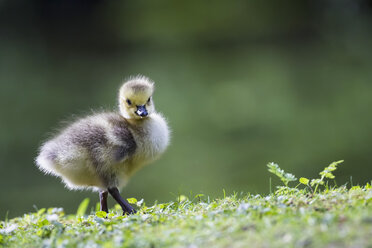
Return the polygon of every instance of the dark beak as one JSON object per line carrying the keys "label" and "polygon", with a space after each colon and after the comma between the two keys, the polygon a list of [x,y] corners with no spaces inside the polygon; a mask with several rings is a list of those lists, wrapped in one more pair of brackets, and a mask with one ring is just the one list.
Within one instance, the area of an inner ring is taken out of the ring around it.
{"label": "dark beak", "polygon": [[136,107],[138,108],[137,109],[135,113],[139,116],[141,117],[145,117],[149,114],[148,113],[146,109],[145,105],[140,105]]}

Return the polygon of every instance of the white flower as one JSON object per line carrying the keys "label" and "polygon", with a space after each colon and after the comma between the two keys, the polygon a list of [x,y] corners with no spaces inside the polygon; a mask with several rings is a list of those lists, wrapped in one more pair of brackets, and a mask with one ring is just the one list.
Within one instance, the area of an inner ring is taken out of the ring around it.
{"label": "white flower", "polygon": [[57,221],[58,219],[58,215],[56,214],[50,214],[52,215],[47,215],[46,218],[49,222]]}
{"label": "white flower", "polygon": [[9,226],[5,228],[0,230],[0,233],[8,234],[12,232],[18,228],[18,225],[14,224],[13,224],[9,225]]}

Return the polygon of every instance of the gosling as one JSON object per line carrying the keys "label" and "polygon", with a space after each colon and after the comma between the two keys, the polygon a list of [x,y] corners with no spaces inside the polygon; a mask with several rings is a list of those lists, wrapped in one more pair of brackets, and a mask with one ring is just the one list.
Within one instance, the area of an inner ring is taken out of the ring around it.
{"label": "gosling", "polygon": [[46,174],[51,174],[61,178],[67,188],[74,190],[89,189],[99,193],[101,211],[108,212],[107,199],[108,193],[116,200],[123,210],[123,214],[131,214],[136,212],[132,206],[120,196],[119,189],[126,185],[131,176],[140,168],[158,158],[166,149],[169,143],[170,132],[166,121],[163,116],[155,111],[153,99],[154,83],[149,79],[143,76],[138,76],[130,79],[121,86],[119,93],[119,111],[99,113],[83,118],[71,124],[54,137],[43,144],[36,159],[37,167]]}

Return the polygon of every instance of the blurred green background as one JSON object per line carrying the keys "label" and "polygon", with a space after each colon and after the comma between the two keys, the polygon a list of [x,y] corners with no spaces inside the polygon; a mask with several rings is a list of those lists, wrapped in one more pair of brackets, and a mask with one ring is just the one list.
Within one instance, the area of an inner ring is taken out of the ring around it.
{"label": "blurred green background", "polygon": [[144,198],[147,203],[174,200],[177,194],[201,193],[220,198],[223,188],[228,193],[236,192],[269,193],[269,176],[265,164],[274,161],[287,171],[299,176],[316,177],[320,170],[334,160],[345,160],[336,173],[337,184],[350,183],[350,175],[354,184],[363,184],[371,180],[372,114],[372,1],[360,0],[264,1],[260,0],[174,1],[170,0],[152,1],[54,0],[20,1],[0,0],[0,184],[0,218],[11,217],[42,207],[62,206],[68,213],[73,213],[83,198],[88,196],[97,203],[98,195],[87,192],[71,192],[65,189],[59,179],[43,175],[36,167],[33,160],[42,141],[71,116],[88,114],[91,109],[115,109],[118,89],[124,79],[131,75],[144,74],[156,82],[157,90],[154,98],[157,110],[167,116],[173,131],[171,147],[160,160],[136,174],[122,194],[126,197]]}

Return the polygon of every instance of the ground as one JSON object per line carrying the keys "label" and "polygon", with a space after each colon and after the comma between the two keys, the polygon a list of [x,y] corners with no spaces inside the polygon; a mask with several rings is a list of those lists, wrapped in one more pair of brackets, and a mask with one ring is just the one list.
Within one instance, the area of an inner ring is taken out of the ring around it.
{"label": "ground", "polygon": [[[120,206],[116,205],[108,214],[99,210],[99,205],[87,215],[89,199],[83,200],[78,209],[76,215],[65,215],[62,208],[41,209],[34,213],[25,214],[24,216],[0,222],[0,246],[11,247],[142,247],[186,247],[190,248],[205,247],[372,247],[372,188],[370,182],[363,186],[330,186],[328,179],[335,179],[333,173],[343,161],[332,162],[319,173],[320,177],[312,180],[302,177],[298,180],[293,174],[284,172],[275,162],[267,164],[268,170],[282,181],[283,186],[277,186],[275,191],[267,195],[255,195],[247,193],[234,194],[229,196],[224,195],[221,199],[212,199],[201,194],[188,197],[181,195],[176,201],[148,206],[142,200],[138,201],[133,198],[127,200],[138,207],[138,213],[131,215],[122,215]],[[294,182],[299,183],[294,187],[289,186]]]}
{"label": "ground", "polygon": [[0,244],[6,247],[189,247],[372,247],[372,187],[368,184],[364,187],[354,187],[348,190],[346,186],[330,189],[315,193],[310,193],[305,189],[290,188],[282,189],[266,196],[246,194],[247,195],[236,194],[213,200],[199,194],[191,199],[181,195],[177,201],[162,204],[158,204],[148,207],[141,201],[129,199],[132,204],[137,205],[139,210],[137,214],[126,216],[121,215],[120,208],[111,209],[107,217],[104,212],[94,211],[89,215],[84,215],[88,201],[83,201],[76,215],[65,215],[62,209],[55,208],[45,209],[16,218],[0,222]]}

